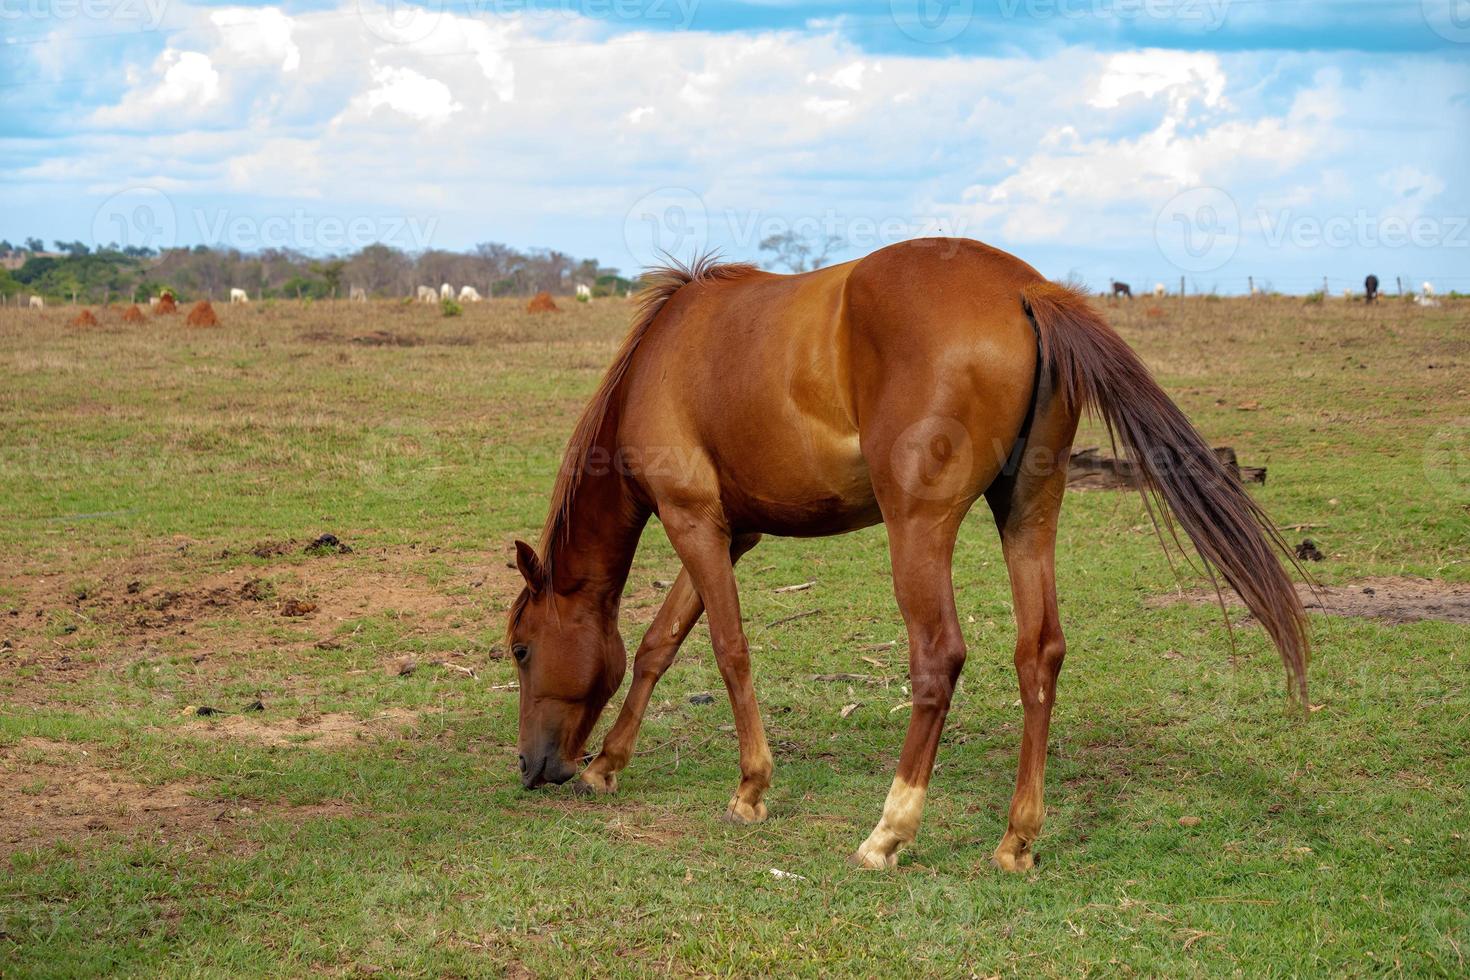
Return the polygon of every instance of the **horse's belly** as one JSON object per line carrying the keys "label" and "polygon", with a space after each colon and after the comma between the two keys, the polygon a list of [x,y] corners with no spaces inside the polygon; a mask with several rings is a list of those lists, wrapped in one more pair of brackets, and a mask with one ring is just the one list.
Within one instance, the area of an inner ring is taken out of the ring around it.
{"label": "horse's belly", "polygon": [[721,503],[732,529],[788,536],[824,536],[868,526],[881,521],[866,465],[854,435],[801,440],[791,445],[768,444],[758,458],[726,466],[721,478]]}

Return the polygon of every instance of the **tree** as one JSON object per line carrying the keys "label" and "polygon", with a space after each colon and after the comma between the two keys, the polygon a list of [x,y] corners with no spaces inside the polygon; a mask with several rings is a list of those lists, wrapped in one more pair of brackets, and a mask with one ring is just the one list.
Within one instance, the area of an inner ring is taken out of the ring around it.
{"label": "tree", "polygon": [[34,237],[27,237],[25,245],[28,252],[38,253],[44,251],[44,243],[41,239]]}
{"label": "tree", "polygon": [[371,293],[402,292],[407,282],[407,274],[410,268],[410,261],[402,252],[384,244],[373,244],[362,249],[346,263],[346,273],[350,281]]}
{"label": "tree", "polygon": [[773,253],[773,261],[785,266],[791,273],[800,273],[823,266],[831,254],[845,245],[844,239],[836,235],[823,235],[819,247],[791,230],[765,237],[759,244],[759,251]]}
{"label": "tree", "polygon": [[310,271],[322,279],[326,287],[326,296],[339,296],[340,285],[347,262],[339,258],[325,261],[311,263],[309,267]]}

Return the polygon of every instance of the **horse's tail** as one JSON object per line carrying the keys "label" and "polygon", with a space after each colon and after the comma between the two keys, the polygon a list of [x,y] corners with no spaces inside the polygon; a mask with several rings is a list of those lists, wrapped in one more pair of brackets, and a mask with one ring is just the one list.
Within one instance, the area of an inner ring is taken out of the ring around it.
{"label": "horse's tail", "polygon": [[1052,371],[1059,393],[1070,405],[1099,415],[1140,476],[1151,515],[1158,500],[1165,502],[1163,517],[1172,534],[1176,521],[1196,548],[1212,578],[1217,569],[1271,636],[1285,664],[1292,693],[1306,705],[1309,646],[1305,610],[1275,549],[1292,557],[1275,526],[1155,381],[1139,357],[1103,320],[1080,289],[1040,280],[1023,288],[1022,299],[1037,328],[1043,362]]}

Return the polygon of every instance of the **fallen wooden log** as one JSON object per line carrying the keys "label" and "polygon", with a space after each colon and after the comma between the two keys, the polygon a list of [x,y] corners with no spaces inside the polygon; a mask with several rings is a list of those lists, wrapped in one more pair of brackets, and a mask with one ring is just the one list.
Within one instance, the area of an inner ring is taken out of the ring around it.
{"label": "fallen wooden log", "polygon": [[[1075,489],[1135,489],[1139,484],[1135,465],[1129,460],[1101,455],[1098,448],[1090,447],[1072,452],[1069,462],[1068,487]],[[1267,470],[1263,467],[1242,467],[1233,447],[1217,447],[1213,451],[1222,464],[1243,483],[1265,483]]]}

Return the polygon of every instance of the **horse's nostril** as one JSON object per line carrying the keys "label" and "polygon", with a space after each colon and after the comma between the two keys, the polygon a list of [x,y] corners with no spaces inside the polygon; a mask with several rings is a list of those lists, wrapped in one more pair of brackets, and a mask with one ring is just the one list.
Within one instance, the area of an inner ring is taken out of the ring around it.
{"label": "horse's nostril", "polygon": [[523,754],[519,756],[519,769],[522,774],[526,773],[528,768],[526,757]]}

